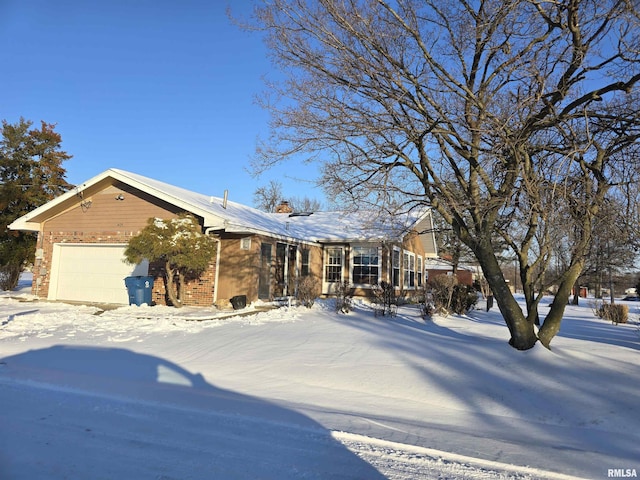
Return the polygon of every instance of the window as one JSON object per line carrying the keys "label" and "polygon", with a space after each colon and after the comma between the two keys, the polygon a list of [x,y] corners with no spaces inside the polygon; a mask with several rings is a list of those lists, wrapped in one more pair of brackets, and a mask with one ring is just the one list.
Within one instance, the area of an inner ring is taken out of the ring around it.
{"label": "window", "polygon": [[362,285],[373,285],[378,283],[379,277],[379,256],[377,247],[367,247],[357,246],[352,248],[353,263],[352,278],[353,284]]}
{"label": "window", "polygon": [[410,254],[409,261],[410,281],[409,286],[411,287],[415,287],[415,256],[414,254]]}
{"label": "window", "polygon": [[301,248],[301,266],[300,275],[303,276],[308,276],[310,273],[310,249],[303,248],[302,250]]}
{"label": "window", "polygon": [[422,260],[423,260],[421,256],[417,256],[417,285],[418,287],[422,287],[423,281],[423,264]]}
{"label": "window", "polygon": [[325,281],[333,283],[342,281],[342,248],[329,248],[326,250],[325,265]]}
{"label": "window", "polygon": [[251,237],[242,237],[240,241],[240,248],[243,250],[249,250],[251,246]]}
{"label": "window", "polygon": [[392,284],[395,288],[400,286],[400,250],[394,246],[392,253]]}
{"label": "window", "polygon": [[411,288],[415,287],[415,254],[405,251],[403,255],[404,281],[404,288]]}

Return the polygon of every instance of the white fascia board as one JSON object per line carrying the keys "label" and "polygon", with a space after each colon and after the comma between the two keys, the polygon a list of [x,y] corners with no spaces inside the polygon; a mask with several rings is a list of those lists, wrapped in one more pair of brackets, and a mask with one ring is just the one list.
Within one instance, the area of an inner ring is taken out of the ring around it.
{"label": "white fascia board", "polygon": [[52,200],[29,212],[8,225],[9,230],[39,231],[40,222],[33,222],[31,220],[40,216],[59,205],[77,196],[81,197],[82,192],[88,188],[104,180],[109,177],[142,191],[203,218],[206,226],[214,226],[221,225],[224,220],[209,212],[180,198],[169,194],[128,175],[127,172],[115,169],[109,169],[75,187]]}
{"label": "white fascia board", "polygon": [[8,225],[8,228],[12,230],[33,231],[39,231],[40,222],[31,222],[30,220],[63,203],[71,198],[80,194],[87,186],[97,182],[107,177],[107,171],[77,186],[48,202],[29,212]]}
{"label": "white fascia board", "polygon": [[19,218],[6,227],[10,230],[25,231],[29,231],[38,232],[40,224],[39,223],[29,222],[24,220],[24,216]]}

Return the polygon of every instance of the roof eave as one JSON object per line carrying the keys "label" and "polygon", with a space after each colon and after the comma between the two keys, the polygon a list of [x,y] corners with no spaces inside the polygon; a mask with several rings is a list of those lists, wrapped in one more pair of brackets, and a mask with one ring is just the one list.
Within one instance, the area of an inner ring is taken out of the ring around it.
{"label": "roof eave", "polygon": [[202,218],[206,227],[216,227],[221,225],[222,219],[208,211],[174,196],[168,194],[152,186],[139,181],[115,169],[109,169],[105,171],[70,190],[41,206],[20,217],[10,224],[8,228],[12,230],[31,231],[39,231],[41,221],[47,217],[47,213],[53,210],[60,205],[72,199],[77,196],[82,198],[82,194],[86,189],[103,181],[109,178],[123,183],[150,194],[168,203],[176,206],[197,216]]}
{"label": "roof eave", "polygon": [[31,222],[27,221],[21,217],[16,220],[6,227],[10,230],[23,231],[27,231],[38,232],[40,228],[40,223]]}
{"label": "roof eave", "polygon": [[254,235],[258,235],[284,241],[284,242],[314,244],[320,244],[321,242],[315,239],[309,238],[304,238],[300,236],[295,236],[280,232],[275,232],[243,225],[232,225],[228,224],[220,229],[226,233]]}

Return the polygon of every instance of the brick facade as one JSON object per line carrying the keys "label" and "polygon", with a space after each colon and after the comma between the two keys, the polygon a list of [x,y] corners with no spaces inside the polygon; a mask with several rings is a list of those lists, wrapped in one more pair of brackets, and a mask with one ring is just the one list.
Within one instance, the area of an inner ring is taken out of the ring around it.
{"label": "brick facade", "polygon": [[[162,191],[174,188],[163,184],[154,191],[154,180],[146,179],[142,182],[114,169],[51,202],[46,209],[38,209],[15,222],[21,230],[38,231],[37,253],[34,268],[33,294],[42,298],[62,299],[63,294],[70,298],[82,298],[86,293],[81,289],[86,285],[89,298],[117,299],[116,303],[123,301],[119,285],[120,275],[108,277],[109,263],[101,267],[99,250],[77,249],[67,258],[61,252],[71,252],[73,248],[56,245],[108,245],[125,247],[131,239],[143,229],[151,218],[171,219],[186,211],[197,212],[202,228],[217,235],[218,255],[200,277],[188,282],[182,296],[185,305],[206,306],[216,305],[225,308],[233,296],[246,295],[249,302],[259,299],[268,300],[291,294],[296,290],[298,276],[313,275],[323,286],[334,284],[323,280],[325,269],[325,248],[335,246],[341,250],[343,272],[341,278],[348,281],[352,275],[352,248],[356,245],[377,245],[380,250],[380,279],[391,280],[390,259],[392,245],[385,242],[364,240],[354,243],[340,236],[326,244],[288,235],[290,222],[299,221],[303,233],[305,218],[311,230],[315,229],[316,216],[304,215],[286,222],[285,233],[282,222],[269,220],[265,223],[273,226],[273,235],[268,229],[257,232],[250,224],[243,230],[226,231],[225,213],[217,212],[213,197],[191,204],[191,193],[181,200],[180,195],[169,198]],[[85,265],[90,269],[105,270],[105,277],[93,276],[92,284],[82,284],[83,278],[68,270],[72,280],[63,286],[71,290],[59,290],[60,266],[58,259],[65,258],[65,266],[83,265],[84,259],[95,255],[97,263]],[[425,238],[413,231],[400,241],[398,247],[424,259],[435,255],[434,245],[425,243]],[[161,264],[150,264],[148,274],[155,278],[151,302],[162,305],[168,303]],[[357,293],[367,295],[369,290],[362,284]],[[260,229],[264,219],[255,213]],[[426,229],[425,219],[420,225],[420,232]],[[118,257],[105,255],[110,263]],[[345,225],[345,232],[351,229],[351,225]],[[302,261],[304,251],[304,274]]]}
{"label": "brick facade", "polygon": [[[137,232],[90,232],[75,231],[71,232],[39,232],[37,247],[43,251],[36,259],[33,272],[32,294],[41,297],[46,297],[49,291],[53,246],[58,243],[89,244],[121,244],[125,247],[131,237],[137,234]],[[199,279],[188,282],[183,297],[185,305],[202,306],[212,306],[214,299],[215,267],[215,261],[213,261]],[[152,293],[152,299],[155,304],[166,305],[166,292],[163,277],[163,265],[149,264],[149,276],[154,277],[154,285]]]}
{"label": "brick facade", "polygon": [[[64,209],[42,221],[38,235],[37,252],[34,268],[33,295],[48,298],[51,279],[54,244],[106,244],[126,246],[131,238],[139,233],[146,224],[148,219],[156,217],[165,219],[174,218],[181,210],[152,196],[123,184],[116,182],[102,185],[97,185],[89,189]],[[214,301],[215,259],[209,269],[197,280],[189,282],[183,296],[185,305],[210,306]],[[150,264],[149,275],[154,277],[154,285],[152,293],[152,302],[162,305],[166,304],[166,295],[161,266]]]}
{"label": "brick facade", "polygon": [[[210,306],[214,304],[215,284],[215,261],[209,264],[209,267],[198,279],[187,282],[185,291],[183,295],[183,304],[193,306]],[[156,263],[149,264],[149,275],[154,277],[153,300],[154,304],[165,305],[168,303],[168,299],[163,278],[164,270],[163,266]]]}

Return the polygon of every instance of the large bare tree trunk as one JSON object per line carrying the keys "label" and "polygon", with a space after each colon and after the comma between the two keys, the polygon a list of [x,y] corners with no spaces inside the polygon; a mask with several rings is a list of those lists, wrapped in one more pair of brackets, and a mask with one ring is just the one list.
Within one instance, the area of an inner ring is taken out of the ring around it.
{"label": "large bare tree trunk", "polygon": [[558,290],[550,307],[550,310],[545,319],[538,333],[538,337],[540,341],[545,347],[550,349],[550,345],[551,341],[559,331],[564,312],[570,296],[573,287],[581,273],[584,265],[584,261],[580,261],[570,266],[564,278],[558,286]]}
{"label": "large bare tree trunk", "polygon": [[509,344],[519,350],[526,350],[532,348],[538,340],[534,330],[533,323],[524,314],[509,288],[493,251],[490,246],[478,251],[477,256],[482,269],[503,317],[508,327],[510,334]]}
{"label": "large bare tree trunk", "polygon": [[537,296],[536,287],[537,283],[532,274],[530,266],[521,262],[520,269],[520,277],[527,310],[526,315],[528,320],[538,327],[540,324],[539,313],[538,309],[540,296]]}

